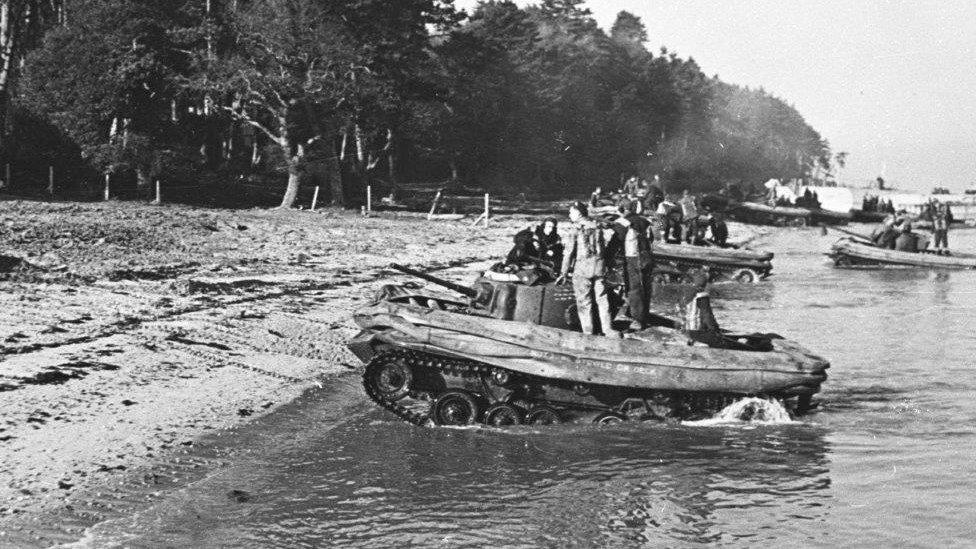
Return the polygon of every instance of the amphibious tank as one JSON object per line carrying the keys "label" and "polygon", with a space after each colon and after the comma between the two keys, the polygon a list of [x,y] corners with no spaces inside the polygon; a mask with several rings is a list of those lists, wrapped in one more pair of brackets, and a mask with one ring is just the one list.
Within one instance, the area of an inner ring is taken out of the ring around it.
{"label": "amphibious tank", "polygon": [[710,281],[724,281],[728,280],[746,283],[754,283],[771,276],[773,253],[742,248],[724,248],[709,246],[696,246],[653,242],[652,253],[655,261],[654,280],[660,283],[688,282],[693,272],[708,269]]}
{"label": "amphibious tank", "polygon": [[347,345],[366,365],[362,380],[367,395],[381,406],[414,425],[475,425],[553,424],[568,421],[591,421],[604,424],[630,420],[700,419],[710,417],[739,398],[754,396],[779,399],[796,415],[807,411],[825,379],[828,361],[775,334],[738,334],[727,331],[707,337],[708,345],[688,335],[679,320],[652,313],[652,327],[618,339],[580,333],[571,286],[548,284],[533,286],[480,279],[469,288],[403,267],[393,267],[436,283],[464,297],[404,285],[384,287],[373,303],[353,313],[361,331]]}
{"label": "amphibious tank", "polygon": [[916,252],[899,251],[878,247],[865,238],[853,238],[845,237],[837,241],[826,255],[832,259],[836,267],[844,268],[863,267],[916,267],[936,269],[976,269],[976,255],[966,254],[942,255],[924,251]]}

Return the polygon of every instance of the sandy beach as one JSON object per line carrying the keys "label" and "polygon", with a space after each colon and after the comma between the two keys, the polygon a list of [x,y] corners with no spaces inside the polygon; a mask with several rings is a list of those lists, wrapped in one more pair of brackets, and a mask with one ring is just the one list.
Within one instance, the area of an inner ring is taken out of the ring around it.
{"label": "sandy beach", "polygon": [[0,205],[0,254],[8,260],[0,285],[0,449],[0,546],[9,530],[28,528],[42,513],[70,503],[71,494],[108,481],[112,476],[193,444],[195,437],[257,418],[338,373],[360,367],[341,343],[355,332],[348,314],[392,274],[383,267],[393,261],[435,270],[504,254],[513,228],[526,220],[499,220],[487,229],[470,227],[470,222],[429,222],[422,218],[386,214],[366,219],[348,212],[194,210],[180,207],[5,202]]}

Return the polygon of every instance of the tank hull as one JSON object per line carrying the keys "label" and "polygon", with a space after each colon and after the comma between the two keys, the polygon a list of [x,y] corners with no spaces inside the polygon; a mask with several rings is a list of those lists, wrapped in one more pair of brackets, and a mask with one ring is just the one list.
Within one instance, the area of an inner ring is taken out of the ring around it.
{"label": "tank hull", "polygon": [[[636,408],[641,417],[705,417],[721,409],[731,398],[757,395],[794,401],[802,408],[823,384],[829,364],[796,344],[777,337],[769,338],[770,348],[764,352],[734,350],[695,345],[673,327],[656,327],[619,339],[588,335],[564,329],[497,319],[473,314],[388,301],[383,301],[358,311],[354,317],[362,332],[348,346],[368,366],[364,379],[368,393],[380,404],[416,424],[438,417],[440,399],[453,396],[466,402],[483,402],[482,408],[508,406],[525,417],[541,407],[556,410],[561,416],[591,413],[625,417]],[[400,399],[429,401],[433,411],[421,421],[409,420]],[[391,392],[383,379],[408,379]],[[392,360],[399,360],[403,365],[390,366]]]}

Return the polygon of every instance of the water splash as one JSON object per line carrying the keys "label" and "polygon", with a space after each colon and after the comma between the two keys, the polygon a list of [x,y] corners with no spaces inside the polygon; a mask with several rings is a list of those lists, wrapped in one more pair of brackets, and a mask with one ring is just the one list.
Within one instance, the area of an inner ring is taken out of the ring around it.
{"label": "water splash", "polygon": [[746,422],[750,423],[773,424],[791,423],[793,421],[788,411],[779,400],[771,399],[764,399],[756,397],[747,397],[730,404],[710,419],[690,422],[685,424],[703,426]]}

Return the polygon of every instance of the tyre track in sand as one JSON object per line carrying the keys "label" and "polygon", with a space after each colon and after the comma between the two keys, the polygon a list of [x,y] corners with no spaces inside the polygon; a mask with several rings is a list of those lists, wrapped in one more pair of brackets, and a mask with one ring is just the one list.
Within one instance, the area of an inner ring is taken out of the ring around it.
{"label": "tyre track in sand", "polygon": [[[276,286],[244,286],[196,295],[164,312],[125,316],[106,325],[84,328],[98,317],[65,327],[67,331],[80,325],[87,333],[50,334],[52,340],[7,344],[0,352],[0,450],[6,457],[0,465],[0,545],[31,546],[75,540],[81,529],[138,502],[126,501],[125,493],[112,494],[107,486],[126,472],[189,447],[200,435],[228,428],[264,414],[342,372],[360,366],[343,344],[356,331],[349,314],[382,284],[406,280],[402,275],[380,268],[353,274],[330,273],[317,276],[327,280]],[[181,472],[168,479],[154,478],[145,482],[163,489],[200,464],[181,464]],[[461,270],[486,258],[469,257],[438,264],[436,268]],[[158,293],[142,300],[158,302]],[[49,517],[58,516],[55,527]]]}

